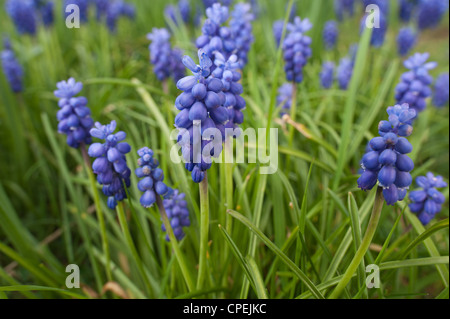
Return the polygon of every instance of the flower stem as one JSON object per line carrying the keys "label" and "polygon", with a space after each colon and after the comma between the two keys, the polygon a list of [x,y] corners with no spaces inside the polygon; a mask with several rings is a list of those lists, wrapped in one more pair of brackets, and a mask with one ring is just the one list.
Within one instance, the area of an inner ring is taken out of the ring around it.
{"label": "flower stem", "polygon": [[209,226],[209,209],[208,186],[207,174],[205,171],[205,176],[203,180],[199,185],[200,199],[200,243],[199,262],[199,266],[197,282],[197,290],[203,289],[203,285],[206,277],[206,272],[207,254]]}
{"label": "flower stem", "polygon": [[[231,161],[230,163],[226,162],[225,165],[225,170],[226,174],[225,178],[226,190],[226,196],[227,210],[234,209],[233,205],[233,164]],[[233,149],[233,141],[231,136],[226,139],[225,144],[225,154],[230,154],[228,158],[231,160]],[[230,214],[226,214],[226,228],[227,232],[231,235],[232,227],[232,217]],[[225,155],[225,159],[227,159],[227,155]]]}
{"label": "flower stem", "polygon": [[128,226],[123,206],[123,202],[119,202],[116,208],[120,225],[126,242],[131,253],[135,261],[139,271],[145,283],[147,290],[148,294],[150,295],[152,291],[150,282],[146,273],[141,259],[138,254],[138,252],[134,243],[130,232]]}
{"label": "flower stem", "polygon": [[93,197],[98,219],[100,226],[100,230],[102,241],[102,245],[103,251],[105,255],[105,264],[107,280],[112,282],[112,276],[110,264],[110,255],[109,246],[107,241],[106,226],[100,202],[100,198],[97,187],[95,178],[91,169],[91,163],[84,144],[82,144],[80,148],[85,165],[86,171],[88,175],[91,187],[93,193]]}
{"label": "flower stem", "polygon": [[337,299],[345,288],[348,283],[357,269],[360,263],[364,257],[369,247],[377,228],[378,224],[381,214],[384,202],[384,198],[382,192],[383,188],[378,187],[370,220],[364,237],[359,248],[350,264],[339,283],[334,290],[330,296],[330,299]]}
{"label": "flower stem", "polygon": [[192,279],[190,271],[188,269],[187,264],[181,251],[176,238],[174,234],[167,215],[161,198],[158,195],[156,198],[156,202],[168,235],[177,260],[187,285],[189,292],[193,292],[195,289],[194,283]]}
{"label": "flower stem", "polygon": [[[297,114],[297,85],[294,80],[292,83],[292,90],[291,109],[290,116],[291,120],[295,123]],[[294,126],[291,126],[289,130],[289,141],[288,139],[289,145],[289,149],[292,149],[295,131]],[[291,161],[291,157],[287,158],[286,166],[289,171]]]}

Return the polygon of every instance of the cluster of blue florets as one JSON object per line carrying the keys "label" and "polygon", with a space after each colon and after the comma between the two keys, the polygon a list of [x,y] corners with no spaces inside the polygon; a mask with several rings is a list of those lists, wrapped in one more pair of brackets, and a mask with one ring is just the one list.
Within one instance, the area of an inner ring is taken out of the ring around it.
{"label": "cluster of blue florets", "polygon": [[159,81],[163,81],[170,77],[177,81],[185,75],[185,69],[182,63],[182,51],[177,48],[172,48],[170,41],[171,36],[168,30],[164,28],[159,29],[157,28],[153,28],[152,33],[147,34],[147,38],[152,42],[149,46],[150,56],[150,61],[154,68],[154,73]]}
{"label": "cluster of blue florets", "polygon": [[415,110],[409,108],[407,104],[393,106],[387,109],[389,120],[380,122],[378,127],[380,136],[374,138],[369,142],[370,150],[362,157],[362,164],[363,172],[361,176],[358,180],[358,186],[363,190],[370,190],[378,183],[383,189],[383,195],[388,205],[394,205],[397,201],[401,201],[405,198],[408,189],[412,182],[412,178],[410,173],[414,167],[414,163],[408,155],[412,150],[412,146],[406,137],[412,135],[412,121],[416,115]]}
{"label": "cluster of blue florets", "polygon": [[131,151],[130,145],[124,141],[126,137],[126,133],[122,131],[115,133],[117,123],[113,121],[109,124],[105,125],[95,122],[95,128],[91,129],[90,133],[92,137],[103,140],[103,143],[95,143],[91,144],[88,150],[89,156],[95,158],[92,167],[95,174],[97,174],[97,181],[103,186],[102,191],[108,197],[107,204],[109,208],[113,209],[117,206],[118,202],[122,201],[127,198],[126,188],[130,187],[130,181],[131,171],[128,167],[125,155]]}
{"label": "cluster of blue florets", "polygon": [[137,153],[139,156],[137,163],[139,167],[135,171],[136,176],[141,179],[138,183],[138,188],[143,194],[140,199],[140,202],[143,207],[148,208],[152,206],[156,201],[156,196],[167,196],[169,189],[164,182],[164,172],[158,167],[159,163],[153,156],[154,154],[152,150],[147,147],[145,147],[138,150]]}
{"label": "cluster of blue florets", "polygon": [[[224,107],[226,100],[226,96],[223,91],[224,85],[221,79],[211,76],[211,68],[213,64],[211,60],[203,50],[198,51],[200,65],[198,65],[188,56],[183,57],[183,64],[194,74],[178,81],[177,88],[183,92],[177,98],[175,104],[176,108],[180,111],[175,119],[175,125],[180,131],[178,141],[182,148],[183,157],[186,162],[186,167],[191,173],[193,181],[197,183],[201,182],[205,176],[205,171],[211,167],[212,161],[210,157],[216,157],[221,154],[213,148],[210,154],[203,154],[203,149],[212,141],[203,138],[202,135],[207,129],[219,129],[222,135],[222,140],[225,136],[225,125],[229,120],[227,107]],[[193,150],[198,149],[202,154]],[[216,144],[220,141],[214,141]]]}
{"label": "cluster of blue florets", "polygon": [[[189,211],[187,207],[187,203],[185,199],[185,194],[181,193],[177,190],[171,190],[168,194],[163,201],[163,205],[170,223],[170,225],[177,240],[180,240],[184,238],[185,234],[182,227],[189,227],[191,223],[189,216]],[[167,231],[165,226],[166,225],[162,224],[162,230]],[[170,236],[166,235],[166,240],[169,241],[169,237]]]}
{"label": "cluster of blue florets", "polygon": [[442,176],[435,176],[430,172],[423,176],[416,177],[416,185],[423,189],[413,191],[409,193],[409,198],[412,202],[409,206],[410,210],[417,215],[422,224],[426,225],[434,218],[436,214],[440,212],[445,201],[445,196],[435,188],[440,188],[447,187],[447,183],[443,181]]}
{"label": "cluster of blue florets", "polygon": [[428,53],[420,54],[421,53],[416,53],[404,62],[404,66],[410,70],[402,75],[400,83],[396,86],[395,93],[395,98],[398,104],[408,103],[409,107],[415,110],[417,114],[423,111],[426,107],[426,99],[432,95],[432,91],[430,87],[433,81],[432,76],[428,74],[428,71],[436,67],[436,62],[427,62],[429,55]]}
{"label": "cluster of blue florets", "polygon": [[285,64],[285,70],[287,81],[299,83],[303,82],[303,69],[307,63],[308,60],[312,55],[311,43],[312,41],[310,37],[305,35],[305,32],[309,31],[312,27],[312,25],[308,19],[301,20],[299,17],[295,17],[294,22],[287,25],[287,29],[289,32],[283,43],[283,53]]}
{"label": "cluster of blue florets", "polygon": [[405,56],[409,53],[416,43],[417,39],[417,34],[412,28],[406,27],[401,29],[400,30],[397,37],[397,43],[398,51],[399,55],[404,56]]}
{"label": "cluster of blue florets", "polygon": [[91,143],[90,129],[93,127],[94,123],[91,117],[91,112],[87,104],[87,100],[84,96],[74,97],[83,89],[83,84],[80,82],[76,82],[74,78],[71,78],[67,81],[62,81],[57,84],[57,90],[54,91],[54,95],[60,99],[58,103],[60,109],[57,113],[57,118],[59,122],[58,127],[59,133],[67,135],[67,144],[74,148],[78,148],[82,143],[87,145]]}
{"label": "cluster of blue florets", "polygon": [[23,69],[21,65],[17,59],[10,43],[9,39],[5,38],[3,42],[4,49],[1,51],[0,55],[1,65],[5,76],[13,92],[18,93],[23,90]]}

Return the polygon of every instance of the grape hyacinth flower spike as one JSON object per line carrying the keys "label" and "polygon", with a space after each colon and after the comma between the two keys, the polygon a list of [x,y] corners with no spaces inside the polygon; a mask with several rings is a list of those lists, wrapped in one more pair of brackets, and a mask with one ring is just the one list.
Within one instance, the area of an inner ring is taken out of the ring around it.
{"label": "grape hyacinth flower spike", "polygon": [[[223,91],[224,85],[221,79],[210,76],[213,63],[206,53],[201,48],[198,52],[199,66],[188,56],[184,56],[183,63],[194,75],[185,77],[178,81],[177,88],[183,92],[177,98],[175,102],[175,107],[180,111],[175,119],[175,127],[179,129],[178,142],[182,149],[183,157],[186,162],[186,169],[191,172],[192,178],[194,182],[199,183],[204,179],[205,173],[211,166],[211,157],[216,157],[220,155],[222,142],[225,137],[225,125],[229,119],[227,109],[223,106],[226,102],[226,96]],[[222,135],[222,140],[218,141],[200,137],[208,129],[218,129]],[[203,150],[210,142],[214,143],[210,154],[204,154]]]}
{"label": "grape hyacinth flower spike", "polygon": [[[205,21],[202,28],[202,35],[197,38],[196,43],[196,47],[203,50],[214,63],[214,53],[217,51],[223,54],[227,58],[236,50],[236,44],[233,38],[233,34],[230,28],[223,25],[229,19],[229,11],[227,6],[223,6],[219,3],[216,3],[206,9],[206,14],[208,18]],[[214,69],[214,65],[212,70]]]}
{"label": "grape hyacinth flower spike", "polygon": [[423,111],[426,107],[426,99],[432,95],[432,91],[430,87],[433,81],[432,76],[428,74],[428,71],[436,67],[438,63],[432,62],[427,62],[429,55],[428,53],[416,53],[405,61],[404,66],[410,70],[401,76],[401,82],[395,87],[395,98],[398,104],[408,103],[411,108],[415,110],[417,114]]}
{"label": "grape hyacinth flower spike", "polygon": [[5,38],[3,42],[4,44],[4,50],[1,51],[0,55],[1,65],[5,76],[11,88],[14,93],[20,93],[23,89],[23,69],[16,57],[10,42],[8,38]]}
{"label": "grape hyacinth flower spike", "polygon": [[321,87],[325,89],[330,89],[333,84],[334,78],[335,63],[328,61],[323,63],[321,72],[320,73],[320,79]]}
{"label": "grape hyacinth flower spike", "polygon": [[[185,199],[185,194],[181,193],[177,190],[170,189],[169,193],[165,197],[163,201],[163,205],[170,223],[171,228],[172,227],[175,238],[179,241],[186,237],[182,227],[189,227],[190,225],[189,211],[187,207],[187,203]],[[166,225],[162,224],[162,229],[165,233],[167,231],[165,226]],[[168,233],[165,237],[166,241],[170,241]]]}
{"label": "grape hyacinth flower spike", "polygon": [[410,192],[409,197],[412,203],[408,204],[411,212],[415,213],[423,225],[427,225],[432,220],[436,214],[440,212],[445,201],[445,196],[435,188],[442,188],[448,186],[441,176],[435,176],[430,172],[423,176],[416,177],[416,183],[421,189]]}
{"label": "grape hyacinth flower spike", "polygon": [[169,189],[163,181],[164,179],[164,175],[162,169],[158,168],[159,162],[153,157],[154,153],[151,149],[145,147],[138,150],[137,153],[140,157],[137,162],[139,167],[135,170],[136,176],[141,179],[138,184],[138,188],[143,194],[140,199],[140,202],[143,207],[148,208],[152,206],[156,201],[156,196],[163,196],[168,195]]}
{"label": "grape hyacinth flower spike", "polygon": [[5,4],[5,8],[7,13],[12,20],[18,33],[23,34],[35,35],[37,30],[37,20],[35,4],[33,0],[7,0]]}
{"label": "grape hyacinth flower spike", "polygon": [[94,143],[89,147],[88,152],[89,156],[95,159],[92,165],[93,172],[97,175],[97,181],[103,186],[102,191],[108,197],[107,204],[110,209],[115,209],[118,203],[127,198],[125,187],[130,187],[130,178],[131,172],[127,165],[126,154],[130,152],[131,148],[129,144],[124,141],[126,137],[126,133],[121,131],[114,133],[116,129],[116,122],[112,120],[111,124],[103,125],[98,122],[95,123],[95,128],[92,128],[90,132],[91,136],[103,140],[103,143]]}
{"label": "grape hyacinth flower spike", "polygon": [[292,83],[290,81],[289,83],[285,83],[281,86],[278,88],[277,103],[278,107],[282,107],[281,108],[280,116],[282,117],[289,112],[290,112],[292,101],[293,92],[294,88]]}
{"label": "grape hyacinth flower spike", "polygon": [[334,7],[336,16],[340,22],[341,21],[347,16],[351,18],[354,14],[354,0],[334,0]]}
{"label": "grape hyacinth flower spike", "polygon": [[[373,47],[377,48],[381,47],[384,43],[387,30],[388,27],[387,14],[380,11],[379,16],[379,27],[373,27],[372,30],[372,34],[370,43]],[[360,28],[360,32],[362,33],[367,27],[366,23],[370,16],[367,14],[361,19]]]}
{"label": "grape hyacinth flower spike", "polygon": [[323,33],[323,39],[326,51],[327,50],[331,50],[335,48],[338,40],[339,33],[338,26],[336,22],[337,21],[327,21],[324,28]]}
{"label": "grape hyacinth flower spike", "polygon": [[236,55],[232,55],[227,61],[221,53],[217,52],[215,54],[215,59],[214,63],[217,67],[212,74],[213,77],[221,80],[223,85],[223,92],[225,96],[225,101],[222,106],[228,110],[228,117],[229,121],[226,123],[225,128],[237,129],[239,125],[243,123],[244,119],[244,116],[242,112],[246,106],[246,101],[240,96],[243,92],[242,84],[239,82],[241,78],[241,73],[239,72],[241,65]]}
{"label": "grape hyacinth flower spike", "polygon": [[277,45],[278,48],[280,45],[281,40],[284,27],[284,20],[277,20],[276,22],[275,20],[272,26],[272,29],[276,45]]}
{"label": "grape hyacinth flower spike", "polygon": [[[67,8],[67,6],[71,5],[75,5],[79,7],[80,20],[83,24],[84,23],[88,21],[89,1],[90,0],[65,0],[63,8]],[[65,14],[65,19],[73,12],[66,12],[66,10],[64,10]]]}
{"label": "grape hyacinth flower spike", "polygon": [[421,0],[419,3],[417,17],[417,25],[419,30],[423,30],[437,27],[441,21],[443,16],[447,10],[449,5],[448,1],[444,0]]}
{"label": "grape hyacinth flower spike", "polygon": [[53,91],[55,96],[60,99],[58,103],[60,109],[57,113],[57,118],[59,122],[58,127],[58,132],[67,135],[67,143],[70,147],[77,148],[83,144],[88,145],[92,143],[90,131],[94,124],[94,122],[91,117],[91,112],[87,104],[87,100],[84,96],[74,97],[83,89],[83,84],[80,82],[76,82],[74,78],[71,78],[67,81],[62,81],[57,84],[57,90]]}
{"label": "grape hyacinth flower spike", "polygon": [[400,56],[406,56],[411,50],[415,45],[417,40],[417,34],[410,28],[402,28],[399,32],[398,36],[397,37],[397,42],[398,52]]}
{"label": "grape hyacinth flower spike", "polygon": [[363,173],[358,180],[358,186],[363,190],[371,190],[378,182],[379,186],[383,188],[383,195],[385,200],[388,205],[393,205],[398,201],[402,201],[405,197],[408,189],[412,182],[412,178],[410,172],[414,169],[414,164],[407,154],[412,151],[412,146],[406,137],[412,135],[412,121],[415,117],[416,113],[414,109],[410,109],[406,103],[402,105],[396,105],[387,109],[389,117],[387,121],[381,121],[378,127],[380,136],[374,138],[369,142],[370,150],[363,156],[361,165],[363,169]]}
{"label": "grape hyacinth flower spike", "polygon": [[312,41],[310,37],[306,36],[304,33],[308,31],[312,28],[312,25],[308,19],[300,20],[302,18],[296,17],[293,24],[289,24],[287,27],[289,33],[285,39],[283,45],[283,50],[285,65],[285,70],[287,81],[292,82],[301,83],[303,80],[303,71],[308,59],[312,56],[312,51],[310,46]]}
{"label": "grape hyacinth flower spike", "polygon": [[449,103],[449,73],[441,73],[443,74],[439,75],[434,85],[434,87],[433,104],[437,107],[442,107]]}
{"label": "grape hyacinth flower spike", "polygon": [[184,68],[181,61],[182,55],[181,51],[176,48],[172,49],[171,47],[170,40],[171,36],[168,30],[164,28],[159,29],[157,28],[153,28],[152,33],[147,34],[147,38],[152,42],[149,46],[150,56],[150,61],[154,67],[154,73],[159,81],[163,81],[170,77],[177,81],[184,76]]}
{"label": "grape hyacinth flower spike", "polygon": [[236,55],[238,55],[239,63],[242,70],[248,61],[248,53],[250,50],[251,46],[254,41],[254,37],[252,33],[252,22],[255,18],[251,11],[251,5],[247,3],[239,3],[235,5],[234,9],[231,14],[231,18],[229,23],[232,34],[235,44]]}

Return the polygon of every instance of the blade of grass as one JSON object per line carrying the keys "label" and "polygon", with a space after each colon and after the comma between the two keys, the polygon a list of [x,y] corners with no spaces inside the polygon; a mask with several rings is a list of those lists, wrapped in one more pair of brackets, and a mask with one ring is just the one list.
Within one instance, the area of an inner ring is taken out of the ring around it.
{"label": "blade of grass", "polygon": [[297,266],[294,262],[290,259],[268,238],[253,224],[245,217],[237,212],[230,210],[227,212],[250,229],[259,239],[263,241],[265,245],[275,253],[287,267],[289,267],[300,280],[305,283],[306,287],[310,290],[314,297],[320,299],[324,299],[323,295],[319,292],[317,288],[314,284]]}

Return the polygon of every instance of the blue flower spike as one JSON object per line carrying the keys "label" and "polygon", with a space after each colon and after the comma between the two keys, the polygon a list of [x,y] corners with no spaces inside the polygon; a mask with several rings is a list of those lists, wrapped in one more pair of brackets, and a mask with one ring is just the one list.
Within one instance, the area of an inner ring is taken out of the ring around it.
{"label": "blue flower spike", "polygon": [[363,171],[358,181],[358,186],[363,190],[371,190],[378,183],[379,187],[383,187],[383,195],[385,200],[388,205],[393,205],[398,201],[403,201],[412,182],[412,178],[410,173],[414,168],[414,163],[407,154],[412,152],[412,146],[406,138],[412,134],[412,121],[416,115],[415,110],[409,108],[407,104],[397,105],[387,108],[387,112],[389,116],[387,121],[381,121],[378,127],[380,136],[373,138],[369,143],[369,147],[361,162],[361,166]]}
{"label": "blue flower spike", "polygon": [[67,136],[67,143],[70,147],[79,148],[82,144],[89,145],[92,141],[90,131],[94,124],[94,122],[91,117],[91,111],[87,105],[88,101],[84,96],[74,97],[82,90],[83,86],[82,82],[77,82],[73,77],[68,80],[57,83],[57,90],[54,91],[54,95],[59,99],[58,105],[60,109],[57,113],[57,118],[59,122],[58,127],[58,132]]}
{"label": "blue flower spike", "polygon": [[98,122],[95,123],[95,127],[90,130],[91,136],[98,139],[103,140],[103,143],[95,143],[91,144],[88,150],[89,156],[95,159],[92,165],[93,172],[97,175],[97,181],[103,186],[102,191],[108,197],[107,204],[110,209],[115,209],[118,203],[127,198],[127,193],[125,187],[130,187],[130,181],[131,171],[127,165],[126,156],[131,150],[130,145],[124,141],[126,137],[126,133],[121,131],[114,133],[116,129],[116,122],[112,120],[111,124],[103,125]]}
{"label": "blue flower spike", "polygon": [[408,103],[411,108],[415,110],[417,114],[425,110],[427,104],[426,99],[432,95],[432,91],[430,87],[433,81],[432,77],[428,72],[436,67],[438,63],[432,62],[427,62],[429,55],[428,53],[416,53],[404,61],[404,66],[409,70],[401,76],[401,80],[395,89],[395,98],[398,104]]}
{"label": "blue flower spike", "polygon": [[421,188],[421,189],[410,192],[409,197],[411,201],[409,205],[411,212],[415,213],[423,225],[427,225],[442,209],[442,206],[445,202],[445,196],[436,189],[449,186],[444,182],[442,176],[435,176],[433,173],[429,172],[424,176],[420,176],[416,178],[416,185]]}

